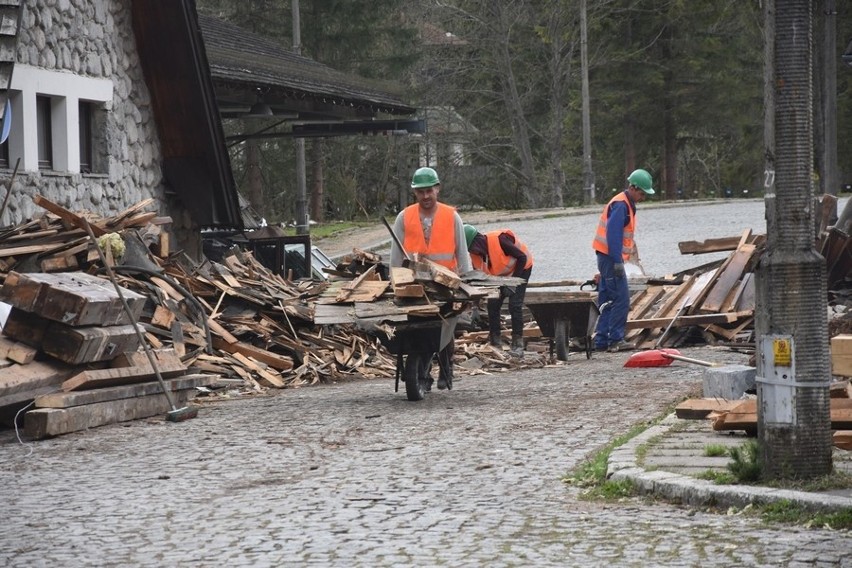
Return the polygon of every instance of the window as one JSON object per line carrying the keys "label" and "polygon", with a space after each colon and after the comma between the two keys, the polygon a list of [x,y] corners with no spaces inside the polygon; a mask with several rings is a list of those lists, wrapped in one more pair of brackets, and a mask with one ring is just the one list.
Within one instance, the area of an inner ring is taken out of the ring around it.
{"label": "window", "polygon": [[51,111],[51,97],[37,96],[36,101],[37,125],[38,149],[38,165],[39,169],[53,169],[53,146]]}
{"label": "window", "polygon": [[80,171],[83,173],[93,173],[93,107],[92,103],[84,101],[79,101],[79,136],[80,158]]}
{"label": "window", "polygon": [[81,76],[71,73],[42,69],[23,64],[16,64],[9,89],[14,111],[14,132],[21,134],[10,137],[8,162],[13,167],[20,158],[22,171],[45,171],[49,175],[64,174],[105,175],[109,167],[106,135],[109,124],[109,112],[114,91],[112,81]]}

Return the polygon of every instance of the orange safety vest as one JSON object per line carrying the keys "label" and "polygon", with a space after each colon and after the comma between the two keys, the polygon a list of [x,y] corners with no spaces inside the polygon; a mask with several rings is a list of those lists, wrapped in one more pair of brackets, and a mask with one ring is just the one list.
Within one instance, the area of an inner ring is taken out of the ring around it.
{"label": "orange safety vest", "polygon": [[473,268],[492,275],[501,276],[506,276],[511,275],[514,271],[517,261],[515,257],[508,255],[504,252],[499,242],[499,236],[504,233],[512,236],[515,240],[515,246],[524,252],[526,256],[526,260],[525,269],[532,267],[533,263],[533,258],[527,246],[515,237],[514,233],[510,230],[497,230],[485,234],[488,251],[487,259],[475,253],[470,253]]}
{"label": "orange safety vest", "polygon": [[624,201],[627,206],[628,212],[628,224],[624,227],[622,247],[622,256],[624,261],[628,261],[631,256],[635,254],[635,245],[634,238],[636,222],[634,213],[626,193],[622,192],[612,198],[604,209],[599,219],[595,237],[592,244],[595,251],[608,255],[609,251],[607,240],[607,223],[608,219],[607,215],[610,205],[617,201]]}
{"label": "orange safety vest", "polygon": [[457,270],[455,226],[455,208],[441,203],[437,203],[437,210],[434,216],[429,243],[426,242],[419,212],[419,204],[414,204],[405,208],[403,219],[404,235],[403,246],[409,254],[416,253],[456,272]]}

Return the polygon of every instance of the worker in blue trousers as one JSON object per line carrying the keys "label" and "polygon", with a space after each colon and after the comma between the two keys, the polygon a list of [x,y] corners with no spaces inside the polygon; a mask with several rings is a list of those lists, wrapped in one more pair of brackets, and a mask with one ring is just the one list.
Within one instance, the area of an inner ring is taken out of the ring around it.
{"label": "worker in blue trousers", "polygon": [[627,177],[628,187],[623,191],[615,195],[607,204],[600,216],[592,246],[596,253],[597,265],[600,276],[598,287],[598,305],[601,310],[597,323],[594,340],[596,350],[614,352],[633,349],[632,345],[625,340],[625,330],[630,304],[630,296],[624,262],[634,259],[638,260],[638,254],[634,238],[636,227],[636,204],[643,201],[647,195],[654,195],[652,176],[645,169],[637,169]]}

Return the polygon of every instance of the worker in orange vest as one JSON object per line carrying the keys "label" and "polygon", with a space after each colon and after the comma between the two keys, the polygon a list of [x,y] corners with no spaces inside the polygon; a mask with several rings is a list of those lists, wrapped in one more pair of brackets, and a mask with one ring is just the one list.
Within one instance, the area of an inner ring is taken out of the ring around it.
{"label": "worker in orange vest", "polygon": [[602,309],[597,321],[594,341],[596,350],[615,352],[633,349],[632,345],[625,340],[625,330],[630,304],[630,294],[624,264],[628,260],[639,260],[634,238],[636,227],[636,203],[643,201],[647,195],[655,194],[651,176],[645,169],[636,169],[627,178],[628,188],[615,195],[608,203],[600,216],[592,246],[596,253],[598,271],[600,275],[598,290],[598,306]]}
{"label": "worker in orange vest", "polygon": [[[416,201],[399,213],[393,226],[393,231],[405,250],[402,250],[394,243],[391,249],[391,267],[401,267],[407,254],[416,256],[420,259],[428,259],[452,270],[458,274],[463,274],[471,270],[470,258],[467,251],[462,220],[454,208],[438,201],[441,186],[437,172],[431,167],[421,167],[414,172],[411,184]],[[452,389],[454,342],[452,338],[438,356],[440,370],[438,384],[439,389]],[[431,360],[425,359],[425,368],[420,370],[420,379],[427,382],[426,389],[430,390],[432,381],[430,374]]]}
{"label": "worker in orange vest", "polygon": [[526,287],[530,277],[534,259],[527,246],[517,238],[511,230],[505,229],[497,230],[486,233],[479,233],[476,228],[465,224],[464,229],[467,246],[474,269],[496,276],[510,276],[524,279],[523,283],[514,287],[500,286],[499,298],[491,298],[487,301],[489,329],[489,343],[497,347],[501,347],[501,321],[500,314],[504,300],[508,297],[512,336],[510,351],[514,356],[523,357],[524,346],[523,337],[523,310]]}

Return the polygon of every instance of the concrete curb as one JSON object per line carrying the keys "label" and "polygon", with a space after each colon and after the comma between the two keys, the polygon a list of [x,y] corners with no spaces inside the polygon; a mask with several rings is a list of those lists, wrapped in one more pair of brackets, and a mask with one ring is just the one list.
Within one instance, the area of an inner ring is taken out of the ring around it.
{"label": "concrete curb", "polygon": [[630,480],[641,493],[657,495],[665,499],[693,506],[743,507],[751,504],[768,504],[787,500],[807,510],[821,512],[839,512],[852,509],[852,498],[840,496],[755,486],[727,485],[718,485],[711,482],[679,474],[662,471],[647,471],[638,465],[637,453],[643,445],[653,439],[666,434],[678,420],[672,413],[660,423],[648,429],[611,452],[608,462],[607,478],[615,481]]}

